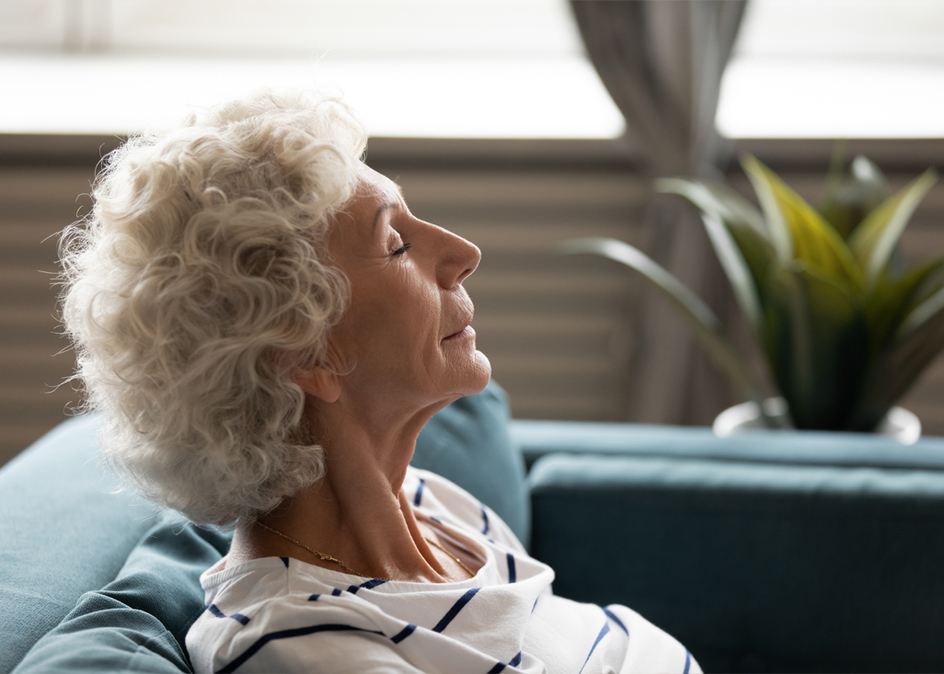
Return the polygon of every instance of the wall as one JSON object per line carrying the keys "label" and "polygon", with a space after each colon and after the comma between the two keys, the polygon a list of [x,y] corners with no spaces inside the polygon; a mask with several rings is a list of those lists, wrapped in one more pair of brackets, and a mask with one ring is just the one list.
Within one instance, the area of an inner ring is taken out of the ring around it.
{"label": "wall", "polygon": [[[635,415],[633,403],[646,393],[633,387],[633,362],[642,355],[634,337],[641,288],[639,281],[617,265],[588,257],[561,257],[555,244],[575,236],[613,236],[645,247],[643,221],[647,200],[647,184],[630,150],[614,141],[466,141],[375,139],[370,145],[369,163],[400,182],[414,214],[465,235],[483,249],[482,265],[466,284],[476,307],[475,325],[481,349],[491,358],[494,377],[510,392],[514,416],[521,418],[648,421]],[[55,289],[50,285],[56,271],[56,232],[89,209],[87,194],[97,160],[118,141],[106,138],[0,136],[0,429],[0,465],[61,420],[79,397],[70,384],[61,384],[72,370],[72,355],[65,340],[57,336]],[[829,142],[755,141],[743,146],[757,153],[808,199],[817,200],[831,146]],[[887,169],[893,185],[900,185],[944,156],[941,142],[878,141],[854,144]],[[937,186],[921,208],[905,236],[905,257],[918,258],[944,253],[944,188]],[[904,402],[922,418],[927,433],[944,435],[944,361],[939,360]],[[706,423],[735,398],[721,386],[712,400],[686,401],[686,422]],[[749,187],[735,165],[729,172],[735,187],[749,193]]]}

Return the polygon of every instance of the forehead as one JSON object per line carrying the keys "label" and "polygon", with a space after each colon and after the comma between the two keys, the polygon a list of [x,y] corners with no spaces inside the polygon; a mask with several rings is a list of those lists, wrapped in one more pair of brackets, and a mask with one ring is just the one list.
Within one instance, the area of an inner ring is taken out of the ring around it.
{"label": "forehead", "polygon": [[387,210],[405,208],[401,187],[385,176],[363,165],[358,172],[358,183],[353,198],[334,218],[330,236],[338,243],[346,241],[352,236],[356,239],[372,238],[379,216]]}
{"label": "forehead", "polygon": [[358,173],[358,185],[355,195],[355,202],[362,200],[366,197],[378,200],[382,203],[386,201],[403,201],[403,192],[401,187],[391,179],[363,164]]}

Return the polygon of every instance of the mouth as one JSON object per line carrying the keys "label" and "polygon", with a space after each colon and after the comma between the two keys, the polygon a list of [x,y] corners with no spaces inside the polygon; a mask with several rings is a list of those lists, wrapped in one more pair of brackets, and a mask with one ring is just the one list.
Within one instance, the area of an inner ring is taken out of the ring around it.
{"label": "mouth", "polygon": [[450,341],[475,336],[475,332],[470,324],[474,315],[471,312],[462,323],[460,328],[454,332],[446,336],[442,341]]}
{"label": "mouth", "polygon": [[444,342],[458,340],[465,338],[474,338],[476,334],[474,330],[471,326],[467,326],[459,331],[448,336],[442,340]]}

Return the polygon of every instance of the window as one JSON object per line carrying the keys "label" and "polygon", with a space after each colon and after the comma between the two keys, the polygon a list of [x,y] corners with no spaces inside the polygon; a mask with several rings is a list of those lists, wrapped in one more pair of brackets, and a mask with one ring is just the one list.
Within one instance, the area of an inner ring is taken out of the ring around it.
{"label": "window", "polygon": [[724,77],[717,119],[718,129],[728,137],[787,138],[921,138],[944,137],[944,11],[944,3],[939,0],[754,0],[748,5],[737,46]]}
{"label": "window", "polygon": [[[0,5],[0,73],[6,105],[0,107],[0,132],[122,133],[175,120],[190,106],[206,104],[265,85],[288,86],[335,85],[356,108],[373,135],[442,137],[609,138],[621,135],[624,121],[585,56],[566,0],[1,0]],[[736,51],[723,80],[717,121],[720,132],[732,138],[858,137],[911,138],[944,137],[944,10],[941,0],[750,0]]]}
{"label": "window", "polygon": [[0,76],[8,103],[0,108],[0,133],[122,133],[177,119],[190,105],[204,105],[263,86],[335,86],[358,111],[372,135],[446,137],[615,137],[623,131],[623,120],[585,57],[566,0],[193,0],[3,0],[0,4]]}

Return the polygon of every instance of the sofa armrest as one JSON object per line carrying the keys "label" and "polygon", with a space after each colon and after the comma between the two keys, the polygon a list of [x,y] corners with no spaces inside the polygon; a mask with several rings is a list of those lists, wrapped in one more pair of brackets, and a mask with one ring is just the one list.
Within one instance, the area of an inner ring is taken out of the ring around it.
{"label": "sofa armrest", "polygon": [[944,626],[944,535],[944,472],[756,463],[682,458],[558,453],[539,458],[531,472],[533,554],[556,569],[555,592],[582,601],[626,604],[685,643],[706,671],[943,671],[944,655],[935,643]]}

